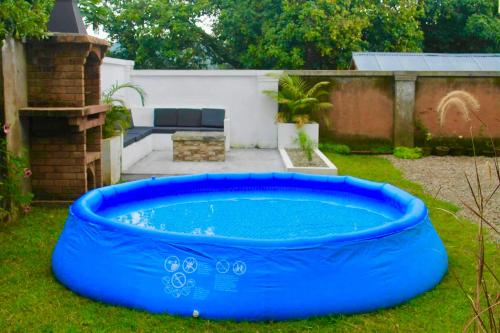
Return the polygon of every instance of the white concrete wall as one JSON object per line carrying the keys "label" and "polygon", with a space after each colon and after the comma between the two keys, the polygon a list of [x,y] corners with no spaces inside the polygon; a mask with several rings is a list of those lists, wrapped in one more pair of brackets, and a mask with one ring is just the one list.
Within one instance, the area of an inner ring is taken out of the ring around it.
{"label": "white concrete wall", "polygon": [[[269,72],[279,74],[279,71],[250,70],[131,70],[130,62],[116,59],[104,58],[101,75],[102,88],[104,89],[114,82],[132,82],[142,87],[147,92],[146,107],[220,107],[225,109],[230,119],[231,147],[246,147],[277,148],[277,133],[276,116],[278,109],[277,103],[261,91],[266,90],[278,90],[278,83],[276,77],[268,77]],[[125,98],[130,107],[141,107],[139,98],[133,91],[123,90],[121,94],[126,93]]]}
{"label": "white concrete wall", "polygon": [[[105,57],[102,64],[101,69],[101,91],[105,91],[112,85],[116,83],[120,84],[130,82],[131,80],[130,75],[133,69],[134,65],[134,61],[118,59],[113,58]],[[116,97],[122,98],[126,102],[128,103],[128,95],[132,93],[127,89],[123,89],[116,94]]]}

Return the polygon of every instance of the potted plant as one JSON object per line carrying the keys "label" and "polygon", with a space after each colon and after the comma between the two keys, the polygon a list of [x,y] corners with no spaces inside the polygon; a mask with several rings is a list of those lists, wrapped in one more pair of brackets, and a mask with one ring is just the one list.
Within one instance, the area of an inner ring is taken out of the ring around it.
{"label": "potted plant", "polygon": [[142,105],[144,106],[146,93],[142,88],[132,83],[125,83],[121,84],[115,83],[102,93],[102,103],[111,105],[110,109],[106,114],[106,119],[103,128],[102,161],[103,161],[103,182],[107,185],[116,183],[120,180],[121,172],[121,159],[123,147],[123,132],[131,126],[132,122],[131,112],[126,106],[125,101],[114,96],[119,90],[127,88],[136,91],[140,97]]}
{"label": "potted plant", "polygon": [[332,108],[332,104],[324,99],[329,96],[330,90],[326,89],[331,83],[327,81],[323,81],[313,84],[311,84],[299,76],[293,76],[285,73],[279,77],[279,91],[265,91],[263,92],[276,100],[280,106],[277,119],[278,123],[278,148],[298,148],[297,138],[300,130],[306,133],[316,145],[318,144],[319,132],[319,125],[315,122],[311,119],[321,117],[327,123],[329,123],[325,113]]}

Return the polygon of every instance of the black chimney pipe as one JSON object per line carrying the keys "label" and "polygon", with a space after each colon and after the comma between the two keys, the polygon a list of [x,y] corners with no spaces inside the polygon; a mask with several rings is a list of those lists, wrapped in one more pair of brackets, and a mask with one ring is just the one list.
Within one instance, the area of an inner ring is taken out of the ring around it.
{"label": "black chimney pipe", "polygon": [[87,34],[76,0],[56,0],[55,4],[51,13],[48,25],[49,32],[72,33],[82,34],[86,35]]}

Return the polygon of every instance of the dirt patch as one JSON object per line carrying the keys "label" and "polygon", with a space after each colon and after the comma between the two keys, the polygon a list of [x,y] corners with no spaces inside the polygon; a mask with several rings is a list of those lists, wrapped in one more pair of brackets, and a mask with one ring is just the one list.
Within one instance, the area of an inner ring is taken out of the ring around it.
{"label": "dirt patch", "polygon": [[308,160],[306,154],[300,149],[286,149],[288,155],[291,160],[294,167],[327,167],[326,163],[314,152],[313,151],[312,160],[310,161]]}
{"label": "dirt patch", "polygon": [[[474,200],[469,189],[465,175],[466,173],[474,187],[476,184],[474,158],[461,156],[457,157],[448,156],[444,157],[431,156],[415,160],[405,160],[396,158],[393,156],[386,156],[395,166],[402,170],[406,178],[421,184],[428,193],[439,198],[452,202],[461,208],[459,214],[473,221],[477,221],[477,217],[465,206],[464,202],[474,208]],[[489,195],[498,184],[498,179],[496,178],[494,166],[494,158],[484,157],[477,157],[477,164],[483,193]],[[500,230],[500,191],[497,191],[493,196],[485,212],[487,218]]]}

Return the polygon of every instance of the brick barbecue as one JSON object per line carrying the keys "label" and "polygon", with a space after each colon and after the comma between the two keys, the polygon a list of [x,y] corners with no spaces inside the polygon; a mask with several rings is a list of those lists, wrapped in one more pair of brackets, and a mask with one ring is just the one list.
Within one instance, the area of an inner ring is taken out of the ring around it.
{"label": "brick barbecue", "polygon": [[84,34],[64,33],[52,33],[48,39],[27,42],[28,107],[20,110],[20,115],[29,118],[30,161],[32,168],[32,187],[36,200],[73,200],[89,190],[102,185],[101,146],[102,130],[108,105],[100,105],[100,65],[109,44],[104,40]]}

